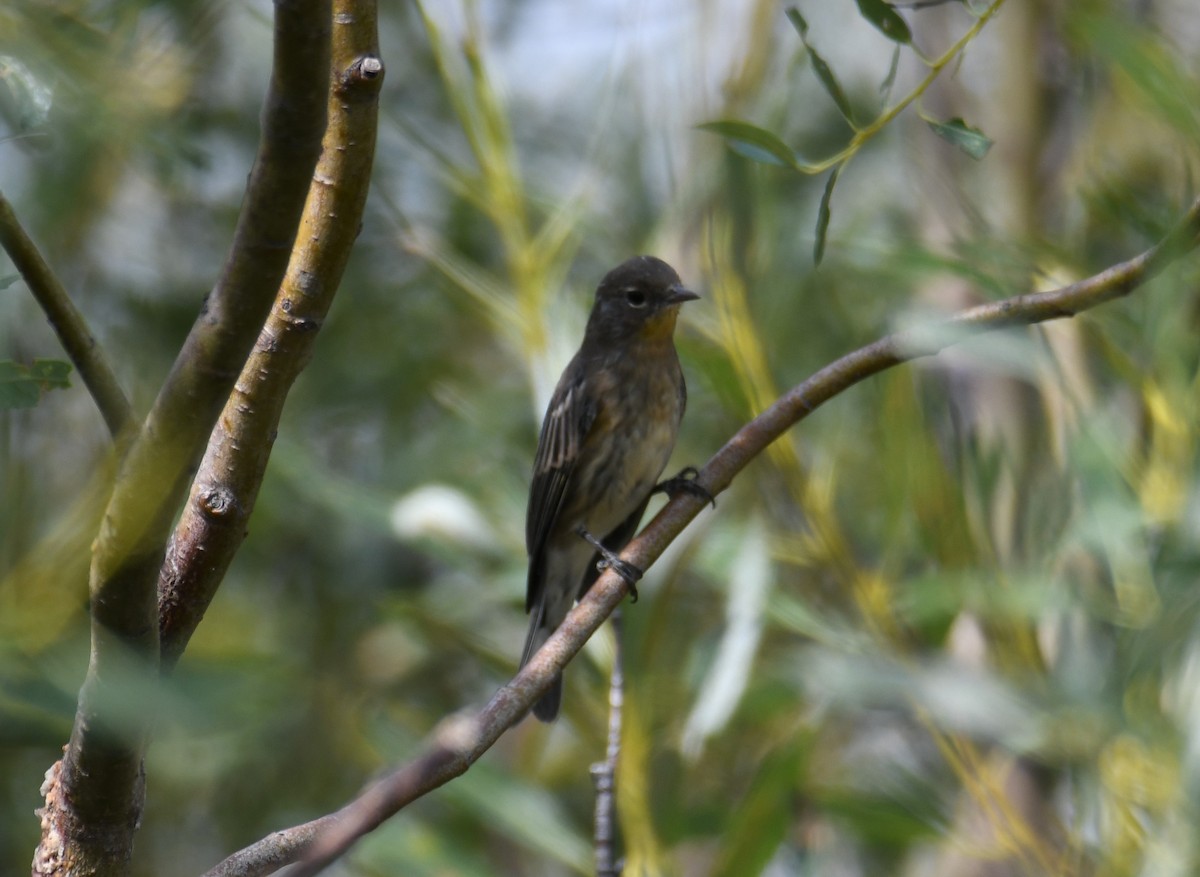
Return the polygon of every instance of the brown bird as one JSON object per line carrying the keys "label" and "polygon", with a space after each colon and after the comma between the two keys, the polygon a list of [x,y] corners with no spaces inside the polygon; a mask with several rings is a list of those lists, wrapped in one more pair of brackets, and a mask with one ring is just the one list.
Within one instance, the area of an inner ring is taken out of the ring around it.
{"label": "brown bird", "polygon": [[[642,572],[615,557],[635,533],[650,496],[672,452],[686,404],[686,387],[672,337],[681,304],[700,297],[684,287],[678,275],[667,263],[650,256],[638,256],[623,263],[602,278],[580,348],[563,373],[552,396],[541,428],[527,513],[526,544],[530,559],[525,610],[533,614],[520,666],[524,666],[561,623],[576,599],[581,598],[598,577],[601,563],[613,567],[634,587]],[[562,691],[561,673],[532,710],[537,719],[551,722],[559,713]]]}

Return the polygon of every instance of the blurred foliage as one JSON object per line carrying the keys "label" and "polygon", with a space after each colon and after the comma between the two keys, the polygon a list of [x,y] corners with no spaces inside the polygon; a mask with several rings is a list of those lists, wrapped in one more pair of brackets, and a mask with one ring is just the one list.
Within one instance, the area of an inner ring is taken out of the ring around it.
{"label": "blurred foliage", "polygon": [[59,360],[38,359],[28,366],[10,361],[0,360],[0,410],[15,408],[28,408],[36,406],[45,390],[60,389],[70,386],[69,375],[72,369],[70,363]]}
{"label": "blurred foliage", "polygon": [[[480,705],[513,671],[524,634],[524,502],[540,411],[580,332],[597,277],[634,251],[662,255],[706,298],[686,312],[679,339],[691,400],[675,465],[703,462],[746,419],[817,368],[895,326],[943,310],[1086,276],[1151,245],[1190,200],[1196,176],[1200,30],[1188,0],[1008,3],[923,92],[840,164],[837,191],[791,167],[802,156],[838,156],[862,121],[914,94],[939,58],[975,24],[979,5],[797,2],[804,41],[777,3],[385,3],[382,42],[388,74],[374,188],[361,238],[312,364],[294,389],[247,542],[176,674],[160,691],[132,691],[130,708],[159,711],[136,873],[195,874],[267,832],[334,809],[383,766],[411,756],[442,715]],[[627,725],[618,786],[628,875],[659,874],[1190,874],[1200,868],[1200,598],[1198,260],[1190,257],[1132,296],[1067,322],[970,341],[930,362],[894,370],[833,400],[753,465],[654,568],[625,617]],[[0,10],[0,185],[73,294],[144,411],[224,258],[254,148],[269,62],[269,3],[15,0]],[[0,410],[0,873],[24,873],[36,841],[40,778],[66,741],[87,656],[86,565],[110,464],[102,422],[77,381],[26,409]],[[588,874],[592,798],[587,766],[603,754],[610,634],[602,633],[571,669],[562,720],[518,727],[464,777],[411,807],[356,851],[345,874]],[[0,288],[0,359],[23,364],[62,355],[20,282]],[[995,142],[980,161],[932,135],[923,117]],[[811,259],[818,227],[825,241],[819,271]]]}

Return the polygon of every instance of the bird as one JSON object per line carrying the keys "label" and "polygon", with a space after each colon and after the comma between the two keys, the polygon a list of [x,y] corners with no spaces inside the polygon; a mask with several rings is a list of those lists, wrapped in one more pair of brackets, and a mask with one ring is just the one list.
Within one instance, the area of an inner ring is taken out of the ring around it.
{"label": "bird", "polygon": [[[676,271],[660,258],[644,255],[629,259],[607,273],[599,284],[580,348],[562,373],[547,407],[539,435],[526,518],[526,545],[529,561],[525,607],[531,618],[520,666],[525,665],[563,621],[575,601],[583,597],[605,567],[611,566],[628,581],[634,599],[641,570],[616,556],[634,535],[652,492],[693,484],[694,468],[661,485],[657,483],[673,451],[686,405],[686,385],[674,344],[674,332],[681,305],[701,297],[685,287]],[[540,721],[551,722],[558,716],[562,696],[562,672],[531,710]]]}

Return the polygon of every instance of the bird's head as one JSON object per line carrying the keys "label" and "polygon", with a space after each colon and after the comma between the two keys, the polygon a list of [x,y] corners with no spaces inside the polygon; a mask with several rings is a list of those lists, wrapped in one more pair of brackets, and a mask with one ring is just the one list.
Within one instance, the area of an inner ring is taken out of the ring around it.
{"label": "bird's head", "polygon": [[595,303],[589,319],[586,335],[588,339],[601,343],[612,344],[634,341],[669,341],[672,335],[680,305],[700,297],[684,287],[676,271],[663,261],[651,256],[639,256],[630,259],[608,272],[602,280],[597,290]]}

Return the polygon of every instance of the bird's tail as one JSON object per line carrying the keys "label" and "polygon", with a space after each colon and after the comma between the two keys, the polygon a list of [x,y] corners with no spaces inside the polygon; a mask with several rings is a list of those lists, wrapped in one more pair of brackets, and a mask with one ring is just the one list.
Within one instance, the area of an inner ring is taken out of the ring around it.
{"label": "bird's tail", "polygon": [[[531,622],[519,668],[523,668],[554,631],[563,618],[546,618],[546,599],[539,601]],[[542,722],[551,722],[557,717],[561,704],[563,683],[561,671],[556,676],[550,687],[534,705],[532,711],[534,716]]]}

